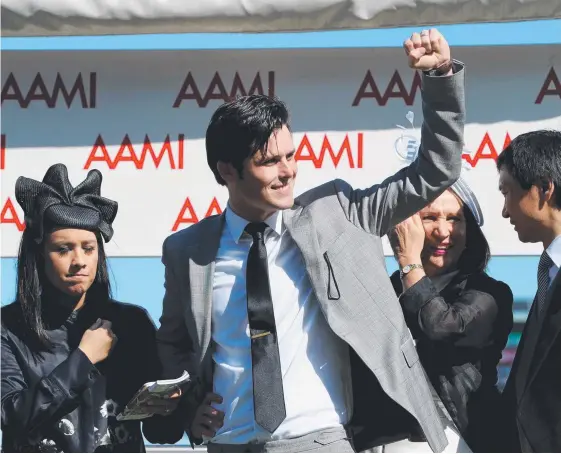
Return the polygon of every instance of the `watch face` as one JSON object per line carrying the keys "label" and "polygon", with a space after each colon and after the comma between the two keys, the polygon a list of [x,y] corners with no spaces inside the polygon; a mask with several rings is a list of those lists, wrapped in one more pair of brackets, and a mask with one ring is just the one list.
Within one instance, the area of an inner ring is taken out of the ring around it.
{"label": "watch face", "polygon": [[403,269],[403,271],[402,269],[403,273],[408,273],[410,271],[411,267],[410,265],[406,265]]}

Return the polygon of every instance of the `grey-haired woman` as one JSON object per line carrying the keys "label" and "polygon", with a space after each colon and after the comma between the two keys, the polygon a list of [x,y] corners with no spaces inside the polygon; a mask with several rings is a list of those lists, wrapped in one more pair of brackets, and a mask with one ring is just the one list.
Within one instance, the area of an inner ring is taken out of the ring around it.
{"label": "grey-haired woman", "polygon": [[[400,300],[407,324],[415,340],[420,359],[436,393],[435,399],[440,401],[453,422],[452,426],[469,446],[448,446],[447,452],[492,452],[500,448],[501,440],[495,436],[499,392],[497,388],[498,374],[497,367],[513,324],[513,294],[507,285],[490,277],[485,271],[490,255],[488,243],[481,229],[483,218],[477,199],[465,181],[461,179],[417,214],[399,224],[389,236],[400,269],[390,277]],[[428,448],[420,431],[413,423],[406,444],[385,445],[384,452],[422,451]]]}

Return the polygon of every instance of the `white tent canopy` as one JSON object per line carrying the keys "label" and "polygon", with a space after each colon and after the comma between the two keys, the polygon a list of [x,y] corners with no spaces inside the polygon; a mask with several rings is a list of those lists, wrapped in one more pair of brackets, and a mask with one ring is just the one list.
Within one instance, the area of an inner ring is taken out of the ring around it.
{"label": "white tent canopy", "polygon": [[1,13],[2,36],[100,35],[113,34],[210,32],[257,32],[353,29],[479,22],[514,21],[561,17],[561,0],[556,0],[2,0]]}

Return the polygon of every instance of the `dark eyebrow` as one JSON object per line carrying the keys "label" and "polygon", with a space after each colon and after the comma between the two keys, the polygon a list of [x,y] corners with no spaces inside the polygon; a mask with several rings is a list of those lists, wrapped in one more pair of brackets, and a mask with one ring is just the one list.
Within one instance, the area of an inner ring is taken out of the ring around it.
{"label": "dark eyebrow", "polygon": [[63,248],[73,249],[75,247],[75,243],[68,241],[61,240],[57,241],[53,241],[50,246],[50,248],[56,249]]}

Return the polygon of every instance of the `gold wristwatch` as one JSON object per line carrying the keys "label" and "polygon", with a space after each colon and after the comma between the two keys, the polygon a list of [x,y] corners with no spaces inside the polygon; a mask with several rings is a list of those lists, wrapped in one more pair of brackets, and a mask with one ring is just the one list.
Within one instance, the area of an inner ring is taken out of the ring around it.
{"label": "gold wristwatch", "polygon": [[416,269],[423,269],[423,266],[420,264],[407,264],[409,265],[405,265],[400,271],[400,278],[403,279],[404,275],[408,274],[411,270]]}

